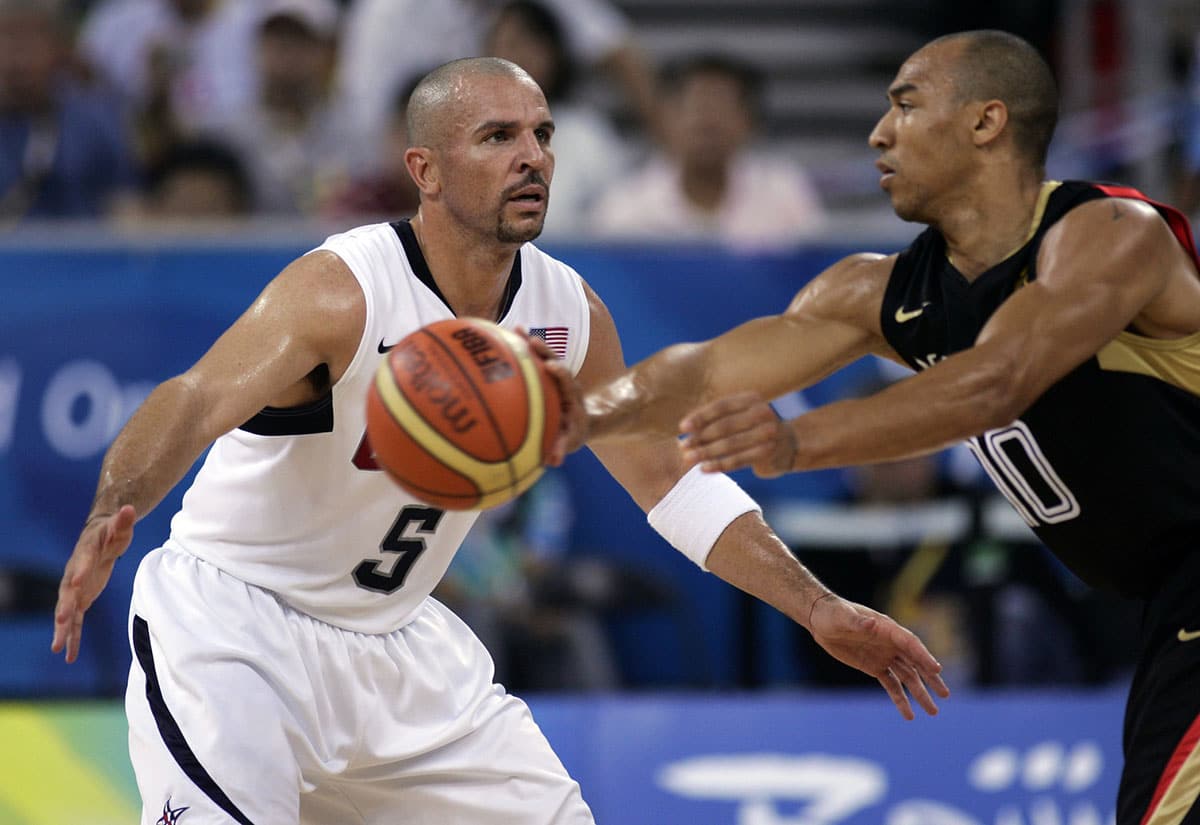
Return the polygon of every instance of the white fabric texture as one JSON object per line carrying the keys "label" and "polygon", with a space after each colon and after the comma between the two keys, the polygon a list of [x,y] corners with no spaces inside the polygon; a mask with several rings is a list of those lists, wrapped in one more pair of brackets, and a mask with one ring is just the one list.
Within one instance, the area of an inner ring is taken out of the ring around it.
{"label": "white fabric texture", "polygon": [[714,545],[726,528],[738,517],[748,512],[761,512],[761,508],[735,481],[723,474],[704,473],[697,467],[693,467],[681,477],[648,514],[648,523],[669,543],[701,568],[707,571],[706,560]]}
{"label": "white fabric texture", "polygon": [[[161,549],[147,555],[138,570],[130,613],[135,653],[126,698],[131,754],[143,803],[142,825],[160,822],[165,808],[188,808],[181,821],[194,825],[227,825],[237,819],[215,799],[221,795],[249,822],[315,825],[400,821],[422,825],[590,825],[593,819],[578,789],[533,721],[526,705],[492,682],[491,657],[469,629],[446,608],[428,598],[405,628],[378,636],[343,631],[292,610],[266,591],[250,586],[185,553]],[[173,723],[179,735],[166,735]]]}

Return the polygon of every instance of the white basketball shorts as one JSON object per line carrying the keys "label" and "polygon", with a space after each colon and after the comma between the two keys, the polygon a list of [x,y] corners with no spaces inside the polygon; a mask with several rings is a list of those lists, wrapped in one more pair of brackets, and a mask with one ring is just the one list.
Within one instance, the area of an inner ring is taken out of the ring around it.
{"label": "white basketball shorts", "polygon": [[592,825],[592,814],[523,702],[492,683],[492,660],[474,634],[446,608],[430,598],[409,625],[386,635],[367,635],[336,628],[289,608],[268,591],[248,585],[187,553],[161,548],[144,557],[136,577],[130,617],[130,637],[134,656],[126,698],[132,759],[143,804],[142,825],[350,825]]}

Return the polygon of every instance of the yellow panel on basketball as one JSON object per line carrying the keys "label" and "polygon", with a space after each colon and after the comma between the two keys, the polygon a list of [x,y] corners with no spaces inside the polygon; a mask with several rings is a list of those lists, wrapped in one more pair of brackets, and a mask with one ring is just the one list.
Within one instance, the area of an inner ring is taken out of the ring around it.
{"label": "yellow panel on basketball", "polygon": [[[454,417],[439,427],[437,421],[428,419],[412,406],[408,397],[397,384],[392,363],[376,372],[375,387],[384,407],[393,419],[399,431],[424,453],[442,465],[472,480],[480,490],[494,490],[503,488],[513,483],[512,472],[507,461],[481,461],[455,442],[456,428],[465,424],[469,432],[477,426],[482,430],[477,418]],[[400,458],[405,457],[402,449]]]}
{"label": "yellow panel on basketball", "polygon": [[368,394],[367,413],[368,437],[375,461],[400,486],[425,502],[446,509],[457,510],[477,507],[483,494],[472,480],[448,467],[427,451],[404,429],[398,425],[384,404],[374,386]]}
{"label": "yellow panel on basketball", "polygon": [[552,445],[559,426],[560,402],[556,384],[522,337],[483,320],[462,318],[435,322],[403,338],[381,363],[369,393],[367,412],[368,436],[378,463],[403,487],[418,498],[446,509],[482,509],[500,504],[523,492],[540,477],[546,452]]}

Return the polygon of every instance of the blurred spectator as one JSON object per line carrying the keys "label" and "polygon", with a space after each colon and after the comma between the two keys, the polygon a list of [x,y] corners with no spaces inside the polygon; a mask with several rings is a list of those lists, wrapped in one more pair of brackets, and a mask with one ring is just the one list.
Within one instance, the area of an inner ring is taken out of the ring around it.
{"label": "blurred spectator", "polygon": [[246,164],[255,189],[255,212],[277,215],[313,214],[329,193],[344,187],[358,165],[364,165],[369,155],[350,116],[333,96],[333,76],[341,12],[334,0],[263,0],[256,32],[257,86],[255,99],[220,123],[216,131],[233,145]]}
{"label": "blurred spectator", "polygon": [[576,70],[560,21],[548,6],[528,0],[507,3],[499,12],[487,36],[484,49],[487,54],[507,59],[523,67],[545,91],[555,125],[551,144],[555,155],[555,170],[551,187],[551,199],[544,230],[547,237],[576,236],[587,232],[589,211],[602,189],[619,178],[627,164],[628,148],[603,112],[573,96]]}
{"label": "blurred spectator", "polygon": [[406,117],[408,99],[424,73],[404,84],[393,100],[375,169],[355,176],[340,187],[335,188],[323,201],[320,207],[321,214],[329,218],[343,218],[352,216],[393,220],[414,215],[419,205],[419,192],[407,169],[405,154],[409,144]]}
{"label": "blurred spectator", "polygon": [[141,199],[128,205],[117,218],[130,228],[178,227],[190,222],[208,222],[232,219],[247,214],[250,210],[252,194],[250,181],[238,156],[229,148],[215,141],[197,140],[176,144],[148,171]]}
{"label": "blurred spectator", "polygon": [[241,109],[253,96],[255,77],[252,48],[258,0],[100,0],[86,18],[79,43],[83,57],[102,81],[112,86],[123,99],[135,123],[142,157],[150,164],[174,141],[213,124],[231,110]]}
{"label": "blurred spectator", "polygon": [[814,186],[803,168],[785,159],[759,154],[751,149],[761,113],[761,76],[757,70],[732,57],[703,53],[666,66],[663,72],[663,106],[669,125],[669,154],[653,157],[637,174],[615,181],[597,204],[593,227],[602,235],[617,238],[661,241],[712,240],[740,248],[767,248],[793,245],[824,226],[825,214]]}
{"label": "blurred spectator", "polygon": [[593,563],[564,558],[572,513],[567,487],[553,470],[520,498],[482,513],[460,548],[434,595],[465,620],[490,650],[496,667],[495,680],[513,691],[580,690],[611,690],[619,686],[619,670],[598,613],[605,605],[610,577],[605,570],[597,569],[598,592],[592,594],[571,571],[587,571]]}
{"label": "blurred spectator", "polygon": [[113,197],[133,184],[134,167],[119,116],[108,102],[82,86],[65,71],[71,54],[65,24],[56,0],[0,0],[0,222],[9,223],[26,218],[95,217],[106,209]]}
{"label": "blurred spectator", "polygon": [[[394,91],[405,81],[449,60],[481,54],[491,19],[504,0],[356,0],[348,7],[345,43],[339,75],[344,91],[369,134],[380,135]],[[662,115],[655,100],[651,69],[625,17],[610,0],[546,0],[547,5],[562,23],[572,56],[590,73],[596,68],[616,82],[635,114],[652,134],[661,134]]]}

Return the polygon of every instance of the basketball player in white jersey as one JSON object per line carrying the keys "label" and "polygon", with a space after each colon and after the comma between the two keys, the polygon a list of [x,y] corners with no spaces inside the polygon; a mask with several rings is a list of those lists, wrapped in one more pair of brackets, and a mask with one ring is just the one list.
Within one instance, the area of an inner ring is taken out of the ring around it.
{"label": "basketball player in white jersey", "polygon": [[[483,58],[451,62],[431,73],[412,94],[407,162],[423,201],[413,221],[365,226],[331,238],[284,269],[192,368],[158,387],[123,429],[104,458],[96,499],[62,579],[52,648],[76,659],[84,613],[99,595],[141,515],[156,505],[210,443],[210,451],[162,547],[146,555],[137,572],[129,621],[134,658],[126,700],[131,754],[143,803],[142,824],[169,823],[348,823],[591,823],[591,812],[522,703],[493,682],[487,651],[461,621],[430,597],[476,514],[442,511],[407,497],[375,467],[365,432],[364,395],[383,351],[419,326],[451,316],[479,316],[512,328],[555,328],[563,370],[590,387],[624,368],[610,313],[578,274],[529,243],[542,229],[553,170],[552,121],[543,94],[525,72],[507,61]],[[757,507],[728,477],[683,471],[673,440],[654,437],[597,448],[596,454],[667,539],[703,567],[779,608],[810,631],[833,656],[878,678],[906,719],[913,716],[909,695],[931,715],[937,711],[927,686],[946,696],[937,663],[913,635],[878,613],[835,597],[801,566],[764,523]]]}

